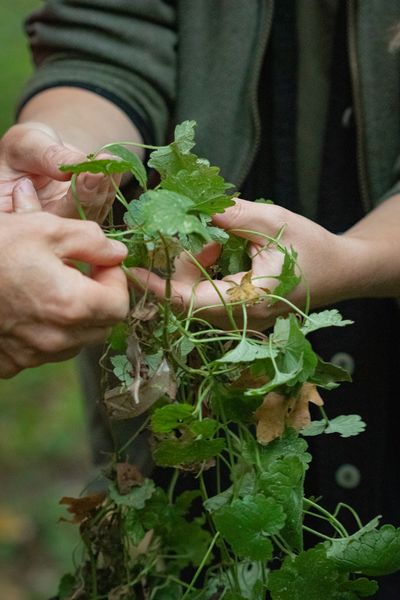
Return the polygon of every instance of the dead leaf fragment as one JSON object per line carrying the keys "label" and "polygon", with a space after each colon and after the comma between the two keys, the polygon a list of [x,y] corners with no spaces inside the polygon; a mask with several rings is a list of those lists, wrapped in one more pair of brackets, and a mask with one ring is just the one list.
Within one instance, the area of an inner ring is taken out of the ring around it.
{"label": "dead leaf fragment", "polygon": [[257,427],[256,431],[257,439],[261,444],[267,444],[277,438],[281,437],[286,427],[291,427],[297,430],[301,430],[311,422],[309,407],[310,402],[319,406],[323,406],[323,401],[315,385],[306,382],[301,388],[297,396],[291,397],[285,396],[276,392],[270,392],[264,399],[263,404],[254,412],[257,423]]}
{"label": "dead leaf fragment", "polygon": [[240,284],[235,284],[234,287],[228,289],[227,292],[229,296],[229,300],[232,302],[245,302],[249,304],[254,304],[258,302],[262,299],[262,292],[261,288],[256,288],[252,283],[252,271],[248,271],[242,278]]}
{"label": "dead leaf fragment", "polygon": [[159,310],[158,306],[151,302],[142,303],[144,302],[139,301],[136,305],[131,312],[131,318],[141,321],[150,321],[158,314]]}
{"label": "dead leaf fragment", "polygon": [[126,463],[118,463],[115,465],[117,484],[119,492],[123,495],[129,493],[133,486],[141,485],[144,480],[143,476],[137,466],[133,464],[125,462]]}
{"label": "dead leaf fragment", "polygon": [[[79,498],[67,497],[63,497],[58,504],[66,505],[68,506],[67,510],[73,515],[73,519],[68,521],[72,523],[80,523],[94,514],[96,510],[103,502],[106,496],[105,492],[99,493]],[[61,520],[67,521],[65,518]]]}
{"label": "dead leaf fragment", "polygon": [[104,405],[110,419],[117,420],[127,419],[139,416],[149,409],[152,405],[164,395],[168,396],[172,399],[176,398],[177,386],[174,372],[169,365],[166,359],[163,359],[154,374],[146,380],[139,376],[135,378],[134,382],[128,387],[119,386],[106,391],[104,397]]}

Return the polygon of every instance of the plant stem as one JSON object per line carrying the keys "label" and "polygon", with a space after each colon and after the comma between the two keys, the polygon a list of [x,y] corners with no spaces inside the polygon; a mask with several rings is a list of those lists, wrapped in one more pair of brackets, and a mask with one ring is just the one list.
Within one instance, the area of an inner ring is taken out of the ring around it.
{"label": "plant stem", "polygon": [[192,590],[194,585],[197,580],[207,561],[218,538],[220,533],[217,531],[212,540],[196,572],[185,593],[182,598],[182,600],[186,599]]}

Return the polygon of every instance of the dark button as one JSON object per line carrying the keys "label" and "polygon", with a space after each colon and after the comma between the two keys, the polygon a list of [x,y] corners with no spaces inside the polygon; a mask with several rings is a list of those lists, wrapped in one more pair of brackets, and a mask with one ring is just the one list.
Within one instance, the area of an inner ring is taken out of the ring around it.
{"label": "dark button", "polygon": [[339,352],[334,354],[330,360],[333,364],[344,369],[350,373],[351,376],[354,372],[355,366],[355,362],[353,357],[349,354],[344,352]]}
{"label": "dark button", "polygon": [[348,489],[352,489],[357,488],[361,480],[361,474],[358,468],[351,464],[342,464],[337,470],[335,474],[335,478],[337,485],[343,488]]}

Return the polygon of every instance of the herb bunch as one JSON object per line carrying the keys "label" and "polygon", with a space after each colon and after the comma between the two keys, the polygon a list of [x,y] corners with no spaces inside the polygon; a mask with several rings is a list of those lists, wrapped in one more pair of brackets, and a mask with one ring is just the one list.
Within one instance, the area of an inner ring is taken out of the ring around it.
{"label": "herb bunch", "polygon": [[[379,517],[364,526],[353,508],[342,504],[332,513],[304,493],[304,480],[311,460],[305,436],[335,434],[347,437],[361,433],[366,427],[358,415],[345,415],[329,420],[317,389],[330,390],[351,379],[347,372],[316,355],[307,336],[317,329],[350,325],[335,309],[308,314],[290,303],[287,296],[300,281],[296,250],[282,245],[282,230],[265,242],[282,252],[282,271],[274,275],[277,284],[273,291],[253,286],[246,240],[212,225],[212,215],[233,205],[232,187],[208,161],[193,154],[195,122],[187,121],[176,127],[174,141],[165,147],[144,147],[151,151],[147,166],[159,174],[159,184],[148,190],[148,172],[136,154],[128,150],[129,143],[112,144],[102,148],[113,156],[99,160],[92,154],[84,164],[62,166],[62,170],[73,173],[72,182],[80,172],[130,173],[144,190],[138,199],[128,201],[116,183],[116,196],[125,208],[124,227],[114,227],[111,221],[105,229],[109,237],[123,241],[130,251],[123,268],[132,284],[132,308],[128,319],[114,328],[102,360],[107,386],[102,403],[110,422],[132,419],[132,439],[116,451],[105,473],[109,481],[104,492],[78,498],[64,498],[74,522],[79,523],[83,547],[82,561],[60,583],[58,598],[64,600],[267,600],[354,600],[375,595],[379,585],[372,578],[400,570],[400,530],[388,525],[379,528]],[[221,297],[230,329],[218,328],[207,321],[205,312],[195,308],[194,300],[185,311],[177,309],[171,296],[171,283],[177,259],[183,253],[196,264],[204,281],[247,270],[240,284],[230,288],[228,301]],[[167,487],[159,486],[126,459],[128,446],[144,431],[148,432],[148,450],[155,465],[164,470],[170,481]],[[268,333],[251,330],[247,323],[247,306],[263,302],[266,308],[279,300],[291,309]],[[135,277],[133,267],[143,267],[165,278],[165,297],[157,300]],[[220,258],[211,275],[195,257],[211,241],[222,246]],[[340,520],[343,511],[350,511],[354,518],[354,530],[348,531]],[[310,420],[310,402],[320,415],[320,419]],[[314,540],[305,547],[305,535]]]}

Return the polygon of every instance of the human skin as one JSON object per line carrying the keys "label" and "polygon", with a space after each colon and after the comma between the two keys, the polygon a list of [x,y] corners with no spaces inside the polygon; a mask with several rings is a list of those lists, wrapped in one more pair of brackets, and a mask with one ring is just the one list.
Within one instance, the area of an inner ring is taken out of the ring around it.
{"label": "human skin", "polygon": [[[70,185],[71,174],[60,172],[59,165],[84,161],[88,153],[97,152],[104,144],[127,139],[140,142],[141,138],[137,130],[125,114],[109,101],[89,91],[71,88],[54,88],[38,94],[25,106],[20,115],[18,123],[7,131],[0,141],[0,211],[12,211],[12,190],[16,183],[25,177],[29,177],[34,185],[43,209],[59,216],[74,218],[78,217]],[[77,192],[87,218],[102,223],[110,210],[115,197],[114,187],[109,177],[99,174],[80,174],[77,179]],[[119,183],[119,175],[113,175],[115,183]]]}
{"label": "human skin", "polygon": [[[129,296],[125,277],[119,265],[127,253],[122,244],[108,240],[95,222],[77,221],[41,212],[40,202],[30,181],[23,178],[15,187],[13,193],[14,214],[0,213],[0,252],[2,259],[0,265],[0,378],[12,377],[24,368],[37,366],[43,363],[60,361],[75,355],[82,347],[102,342],[107,335],[111,325],[125,318],[129,307]],[[91,265],[91,276],[86,276],[72,265],[73,260],[83,261]]]}
{"label": "human skin", "polygon": [[[386,201],[342,235],[333,234],[312,221],[276,205],[264,205],[237,198],[234,206],[213,217],[214,224],[250,240],[249,252],[252,257],[252,284],[259,288],[267,288],[272,292],[279,282],[271,276],[279,275],[284,255],[268,242],[262,234],[273,237],[283,228],[280,243],[289,248],[293,247],[298,254],[298,264],[304,279],[287,298],[300,309],[306,305],[307,293],[309,288],[312,309],[347,299],[369,297],[395,297],[400,295],[400,238],[399,234],[400,212],[400,197],[393,197]],[[187,256],[180,256],[172,281],[172,297],[177,309],[185,309],[191,301],[194,293],[194,308],[202,309],[202,317],[217,325],[230,326],[216,288],[225,300],[229,301],[228,289],[240,283],[244,273],[231,275],[211,283],[203,278],[198,268]],[[291,306],[282,302],[270,305],[268,299],[247,307],[249,326],[257,330],[262,330],[272,325],[277,317],[289,311]],[[160,298],[165,295],[165,280],[143,269],[135,268],[133,272],[134,277]],[[210,266],[218,259],[219,247],[214,244],[206,247],[197,259],[204,266]],[[239,305],[235,311],[239,320],[242,310]],[[250,229],[258,233],[248,233]]]}
{"label": "human skin", "polygon": [[[252,239],[253,269],[254,284],[272,289],[277,281],[267,277],[279,273],[283,255],[272,248],[260,250],[265,246],[265,239],[259,236],[240,233],[239,229],[255,230],[274,237],[283,225],[284,231],[281,242],[288,247],[293,246],[298,254],[298,262],[305,281],[290,294],[290,301],[301,307],[306,303],[306,284],[310,290],[312,308],[351,298],[399,296],[400,290],[400,237],[398,233],[400,218],[400,198],[395,196],[384,202],[343,235],[333,234],[312,221],[278,206],[255,204],[238,199],[235,206],[214,217],[215,224]],[[63,144],[70,144],[87,152],[113,141],[125,139],[140,141],[138,132],[125,114],[109,101],[85,90],[64,87],[47,90],[39,94],[27,103],[20,116],[20,122],[29,128],[31,123],[39,123],[56,131]],[[211,304],[221,304],[213,286],[206,282],[197,283],[200,277],[199,271],[184,257],[180,263],[172,285],[174,297],[178,307],[187,306],[195,285],[196,307],[205,307]],[[248,308],[251,326],[262,329],[272,324],[278,315],[287,312],[287,305],[281,302],[270,307],[264,302]],[[153,274],[137,269],[134,275],[144,282],[159,296],[165,295],[165,281]],[[233,282],[240,283],[242,273],[214,283],[225,297]],[[219,250],[211,245],[199,256],[204,265],[215,263]],[[225,312],[222,305],[207,311],[208,318],[219,324]],[[0,186],[3,172],[0,167]]]}

